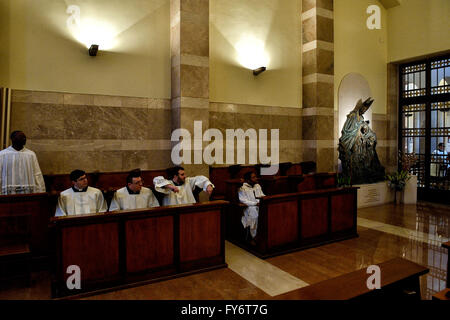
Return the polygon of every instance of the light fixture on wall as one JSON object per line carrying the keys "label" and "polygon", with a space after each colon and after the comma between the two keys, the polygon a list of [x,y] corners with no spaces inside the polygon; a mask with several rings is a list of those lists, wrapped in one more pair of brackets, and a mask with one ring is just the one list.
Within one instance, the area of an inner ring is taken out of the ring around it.
{"label": "light fixture on wall", "polygon": [[92,44],[89,49],[88,52],[90,56],[96,56],[97,54],[99,45],[95,44]]}
{"label": "light fixture on wall", "polygon": [[253,75],[256,76],[265,71],[266,69],[267,68],[263,66],[261,67],[260,67],[256,69],[253,70]]}

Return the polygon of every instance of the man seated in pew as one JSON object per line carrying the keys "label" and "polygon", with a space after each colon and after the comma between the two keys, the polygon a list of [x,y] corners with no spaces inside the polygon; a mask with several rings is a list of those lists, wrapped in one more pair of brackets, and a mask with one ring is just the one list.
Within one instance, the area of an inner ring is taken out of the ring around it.
{"label": "man seated in pew", "polygon": [[259,212],[259,199],[265,196],[260,185],[257,182],[257,175],[253,172],[248,172],[244,174],[244,182],[241,188],[239,189],[238,194],[240,202],[247,206],[244,210],[244,214],[241,219],[243,226],[249,231],[252,238],[250,242],[254,245],[255,244],[254,239],[257,233],[258,218]]}
{"label": "man seated in pew", "polygon": [[135,169],[130,172],[127,177],[126,181],[127,185],[124,187],[116,191],[113,198],[110,206],[109,211],[121,210],[140,209],[154,207],[158,207],[159,203],[151,189],[143,187],[143,180],[141,176],[141,169]]}
{"label": "man seated in pew", "polygon": [[162,205],[191,204],[196,203],[193,193],[194,187],[199,187],[210,195],[212,193],[214,186],[208,178],[201,175],[193,177],[186,177],[185,174],[184,168],[177,166],[168,170],[168,180],[161,176],[155,177],[153,181],[156,191],[164,194],[163,202]]}
{"label": "man seated in pew", "polygon": [[12,142],[11,146],[1,151],[0,152],[0,187],[1,185],[0,195],[17,194],[25,194],[45,192],[45,185],[42,173],[37,160],[36,154],[32,151],[24,147],[26,143],[26,135],[21,131],[13,131],[10,136]]}
{"label": "man seated in pew", "polygon": [[107,211],[107,204],[102,193],[99,189],[88,186],[88,180],[85,171],[77,169],[70,173],[70,179],[72,182],[72,187],[61,192],[58,201],[55,216],[59,216],[76,215],[92,213],[101,213]]}

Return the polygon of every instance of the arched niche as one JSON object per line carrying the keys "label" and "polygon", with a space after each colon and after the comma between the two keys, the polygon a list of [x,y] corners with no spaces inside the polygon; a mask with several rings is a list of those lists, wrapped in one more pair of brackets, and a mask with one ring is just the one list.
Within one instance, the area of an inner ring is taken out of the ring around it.
{"label": "arched niche", "polygon": [[[342,128],[346,120],[346,117],[354,108],[359,99],[365,100],[371,96],[371,91],[369,85],[367,81],[361,74],[357,73],[349,73],[344,76],[340,83],[338,93],[338,100],[339,128],[338,135],[340,138]],[[364,115],[364,119],[370,121],[370,126],[373,130],[372,121],[372,106]]]}

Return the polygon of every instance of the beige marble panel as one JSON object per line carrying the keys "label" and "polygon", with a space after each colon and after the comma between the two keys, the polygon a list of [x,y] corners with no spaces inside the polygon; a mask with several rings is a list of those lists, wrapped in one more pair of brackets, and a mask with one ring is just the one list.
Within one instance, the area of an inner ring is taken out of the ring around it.
{"label": "beige marble panel", "polygon": [[148,132],[149,139],[170,139],[172,130],[170,129],[172,128],[171,119],[172,115],[170,110],[159,109],[157,110],[149,110],[147,124],[145,128]]}
{"label": "beige marble panel", "polygon": [[[302,42],[303,44],[308,43],[315,40],[319,40],[317,38],[316,21],[316,17],[315,17],[304,20],[302,23]],[[322,40],[324,39],[319,39]]]}
{"label": "beige marble panel", "polygon": [[64,166],[64,153],[56,151],[35,151],[41,170],[43,174],[57,174],[66,173],[67,171]]}
{"label": "beige marble panel", "polygon": [[76,169],[80,169],[88,172],[92,172],[100,169],[99,168],[98,164],[101,159],[101,153],[97,151],[85,151],[81,149],[78,151],[70,151],[64,152],[64,167],[66,172],[70,172]]}
{"label": "beige marble panel", "polygon": [[209,68],[185,65],[181,65],[181,73],[180,77],[181,81],[181,96],[186,97],[202,98],[209,99]]}
{"label": "beige marble panel", "polygon": [[387,163],[388,165],[387,157],[388,147],[385,147],[377,146],[376,149],[377,154],[381,164],[384,166],[386,166]]}
{"label": "beige marble panel", "polygon": [[103,151],[99,152],[99,160],[97,164],[98,168],[101,172],[113,172],[122,171],[122,151],[118,150],[120,151]]}
{"label": "beige marble panel", "polygon": [[[18,130],[22,131],[28,136],[32,134],[32,115],[30,115],[33,105],[32,103],[20,102],[13,102],[11,105],[10,129],[10,132]],[[22,100],[26,100],[25,98]]]}
{"label": "beige marble panel", "polygon": [[234,129],[235,127],[235,114],[233,113],[217,112],[209,112],[209,127],[218,129],[223,133],[221,134],[225,135],[225,130],[228,129]]}
{"label": "beige marble panel", "polygon": [[95,116],[97,107],[81,105],[76,106],[72,105],[67,105],[64,110],[65,114],[64,119],[64,139],[94,139],[97,135],[97,125]]}
{"label": "beige marble panel", "polygon": [[317,134],[317,116],[305,116],[303,117],[302,118],[302,139],[305,140],[316,140]]}
{"label": "beige marble panel", "polygon": [[313,40],[318,40],[330,42],[334,42],[334,28],[333,23],[334,25],[333,19],[327,18],[321,16],[317,16],[316,18],[317,26],[316,32],[317,30],[316,39]]}
{"label": "beige marble panel", "polygon": [[334,73],[334,52],[326,50],[320,49],[314,49],[303,53],[302,59],[303,67],[303,76],[317,73],[333,75]]}
{"label": "beige marble panel", "polygon": [[334,140],[334,117],[332,116],[316,116],[317,120],[317,125],[316,129],[317,131],[317,135],[316,133],[317,140]]}
{"label": "beige marble panel", "polygon": [[209,17],[209,0],[184,0],[180,2],[181,6],[181,11],[186,12],[190,12],[203,17]]}
{"label": "beige marble panel", "polygon": [[303,148],[303,157],[302,161],[312,161],[316,162],[317,160],[317,149],[313,148]]}
{"label": "beige marble panel", "polygon": [[13,104],[16,103],[32,103],[33,101],[32,91],[24,90],[19,90],[13,89],[11,92],[11,100]]}
{"label": "beige marble panel", "polygon": [[171,108],[171,100],[169,99],[155,99],[149,98],[148,101],[148,108],[151,109],[159,109],[170,110]]}
{"label": "beige marble panel", "polygon": [[302,12],[305,12],[316,7],[325,9],[329,10],[333,10],[333,0],[303,0],[302,3]]}
{"label": "beige marble panel", "polygon": [[333,108],[334,104],[334,97],[333,84],[329,83],[316,82],[312,83],[303,84],[303,108]]}
{"label": "beige marble panel", "polygon": [[55,104],[63,104],[64,100],[64,97],[62,93],[54,92],[36,91],[32,91],[32,102],[34,103]]}
{"label": "beige marble panel", "polygon": [[141,108],[147,108],[149,103],[148,98],[136,97],[121,97],[121,103],[122,107]]}
{"label": "beige marble panel", "polygon": [[337,159],[335,159],[335,154],[334,149],[330,148],[318,149],[317,152],[317,171],[320,172],[331,172],[335,171],[335,162],[337,162]]}
{"label": "beige marble panel", "polygon": [[371,126],[373,131],[376,133],[378,141],[379,140],[383,140],[387,139],[387,121],[385,121],[373,120]]}
{"label": "beige marble panel", "polygon": [[311,74],[317,73],[317,49],[312,49],[314,50],[307,51],[302,54],[302,75],[305,76]]}
{"label": "beige marble panel", "polygon": [[94,101],[93,105],[97,106],[116,107],[121,107],[122,105],[122,101],[123,101],[122,97],[116,96],[98,95],[94,95]]}
{"label": "beige marble panel", "polygon": [[142,150],[138,150],[136,151],[123,151],[121,152],[122,158],[122,166],[121,170],[124,171],[133,170],[131,169],[140,168],[141,170],[145,170],[149,169],[149,162],[152,160],[149,158],[149,154],[148,151]]}
{"label": "beige marble panel", "polygon": [[64,93],[64,105],[85,105],[83,106],[89,105],[93,105],[94,103],[94,95],[80,94]]}
{"label": "beige marble panel", "polygon": [[334,73],[334,52],[332,51],[325,50],[321,49],[317,49],[317,73],[333,75]]}
{"label": "beige marble panel", "polygon": [[180,111],[180,124],[181,128],[187,129],[191,134],[193,138],[194,132],[194,121],[202,121],[202,125],[203,131],[209,128],[209,114],[203,109],[186,108],[186,109],[181,108]]}
{"label": "beige marble panel", "polygon": [[257,130],[259,129],[263,129],[272,128],[271,116],[269,115],[246,114],[236,114],[235,117],[236,121],[235,124],[236,128],[240,128],[246,130],[252,128]]}
{"label": "beige marble panel", "polygon": [[[122,119],[124,112],[127,108],[101,107],[94,107],[94,117],[96,125],[96,134],[95,139],[122,139]],[[137,110],[142,110],[141,108]]]}
{"label": "beige marble panel", "polygon": [[306,84],[303,84],[302,89],[303,108],[306,109],[313,108],[317,108],[317,83],[310,83]]}
{"label": "beige marble panel", "polygon": [[147,128],[149,109],[131,108],[122,108],[121,110],[122,116],[121,120],[122,139],[127,140],[140,140],[151,139]]}
{"label": "beige marble panel", "polygon": [[188,54],[200,56],[209,56],[209,21],[208,16],[204,17],[202,15],[194,14],[190,12],[185,12],[181,11],[180,52],[182,54]]}

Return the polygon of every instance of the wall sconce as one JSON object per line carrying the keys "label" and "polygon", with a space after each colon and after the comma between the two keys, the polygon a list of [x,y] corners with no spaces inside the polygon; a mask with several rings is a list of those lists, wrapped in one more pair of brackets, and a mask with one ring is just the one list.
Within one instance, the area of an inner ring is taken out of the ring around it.
{"label": "wall sconce", "polygon": [[256,76],[265,71],[266,69],[266,67],[262,66],[264,67],[260,67],[258,68],[253,70],[253,75]]}
{"label": "wall sconce", "polygon": [[90,56],[96,56],[97,54],[99,45],[93,44],[92,44],[89,49],[88,52]]}

